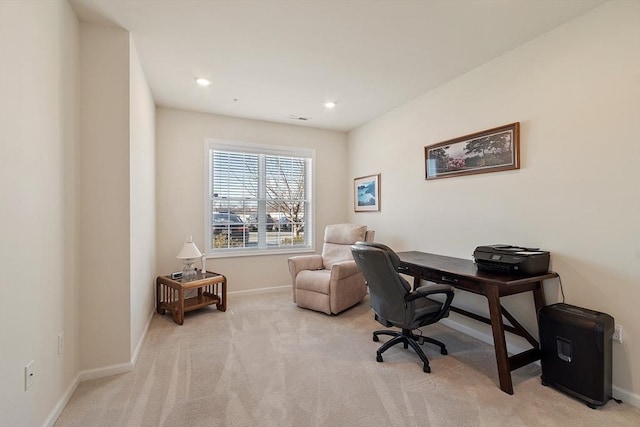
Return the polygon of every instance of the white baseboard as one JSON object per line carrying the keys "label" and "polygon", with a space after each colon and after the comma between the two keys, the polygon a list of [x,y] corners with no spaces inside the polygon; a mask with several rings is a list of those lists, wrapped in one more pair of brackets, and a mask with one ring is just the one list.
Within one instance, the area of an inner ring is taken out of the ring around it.
{"label": "white baseboard", "polygon": [[636,394],[624,389],[622,389],[614,385],[613,386],[613,397],[631,405],[637,408],[640,408],[640,395]]}
{"label": "white baseboard", "polygon": [[112,365],[94,369],[85,370],[79,371],[79,376],[80,382],[121,374],[130,372],[133,370],[133,366],[132,362],[128,362],[120,364]]}
{"label": "white baseboard", "polygon": [[100,378],[131,372],[134,368],[139,358],[145,341],[147,337],[154,311],[152,311],[149,316],[143,333],[129,362],[120,364],[112,365],[100,368],[88,370],[82,370],[79,374],[80,382]]}
{"label": "white baseboard", "polygon": [[49,415],[43,424],[43,427],[53,427],[53,426],[64,409],[78,386],[80,382],[78,374],[70,384],[70,385],[54,407]]}
{"label": "white baseboard", "polygon": [[70,385],[54,407],[43,424],[43,427],[53,427],[58,418],[68,403],[80,383],[84,381],[124,373],[132,371],[132,363],[124,363],[126,364],[115,365],[97,369],[80,371],[76,376]]}
{"label": "white baseboard", "polygon": [[287,289],[292,289],[292,285],[283,285],[285,286],[281,286],[262,288],[248,290],[244,290],[229,292],[228,295],[238,294],[257,293],[266,293],[275,291],[279,291]]}
{"label": "white baseboard", "polygon": [[154,310],[150,314],[142,336],[131,358],[130,362],[126,363],[108,366],[100,368],[80,371],[76,376],[71,384],[60,399],[44,422],[43,427],[52,427],[62,412],[80,383],[84,381],[95,379],[131,372],[135,366],[138,360],[148,333],[151,321],[153,317]]}
{"label": "white baseboard", "polygon": [[[449,318],[439,320],[439,322],[448,327],[464,334],[472,337],[482,342],[493,346],[493,336],[475,329],[459,323]],[[640,408],[640,395],[633,393],[629,391],[613,385],[613,393],[615,398],[618,399],[635,407]],[[529,348],[525,348],[513,343],[507,342],[507,351],[512,354],[519,353],[527,350]],[[535,361],[536,364],[540,365],[540,361]]]}
{"label": "white baseboard", "polygon": [[[491,334],[483,332],[459,323],[449,318],[439,320],[439,322],[448,327],[464,334],[472,337],[482,342],[492,346],[494,345],[493,337]],[[513,354],[523,352],[529,349],[511,342],[507,339],[507,351]]]}
{"label": "white baseboard", "polygon": [[131,363],[134,369],[139,359],[140,354],[147,337],[150,326],[151,321],[155,312],[155,308],[152,308],[145,326],[143,333],[141,337],[131,358]]}

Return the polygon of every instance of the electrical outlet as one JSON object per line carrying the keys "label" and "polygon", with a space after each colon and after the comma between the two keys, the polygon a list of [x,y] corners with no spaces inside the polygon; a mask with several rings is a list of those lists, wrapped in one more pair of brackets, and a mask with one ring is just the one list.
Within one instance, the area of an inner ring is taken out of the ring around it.
{"label": "electrical outlet", "polygon": [[58,335],[58,349],[57,354],[60,355],[61,355],[64,349],[64,332]]}
{"label": "electrical outlet", "polygon": [[32,360],[26,365],[24,369],[25,381],[25,391],[31,387],[33,383],[35,377],[34,366],[34,361]]}
{"label": "electrical outlet", "polygon": [[612,339],[615,341],[622,343],[623,341],[623,327],[620,325],[615,325],[614,333],[613,334]]}

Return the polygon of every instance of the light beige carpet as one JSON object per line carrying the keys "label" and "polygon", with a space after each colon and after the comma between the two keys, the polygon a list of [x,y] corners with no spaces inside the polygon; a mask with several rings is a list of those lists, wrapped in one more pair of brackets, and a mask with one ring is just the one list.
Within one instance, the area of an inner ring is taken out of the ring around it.
{"label": "light beige carpet", "polygon": [[59,427],[74,426],[454,426],[640,426],[640,410],[626,403],[618,404],[613,401],[596,410],[554,389],[540,385],[540,367],[534,364],[513,371],[514,395],[507,395],[498,388],[493,347],[440,325],[423,328],[425,333],[446,343],[450,354],[442,357],[436,347],[425,343],[424,348],[431,363],[432,374],[423,373],[420,361],[412,351],[397,346],[384,353],[384,363],[376,363],[375,352],[380,343],[372,342],[371,331],[382,328],[374,319],[367,301],[335,317],[299,308],[292,304],[289,290],[255,294],[230,295],[226,314],[210,308],[187,314],[183,327],[175,324],[169,316],[154,316],[139,362],[131,373],[81,383],[55,425]]}

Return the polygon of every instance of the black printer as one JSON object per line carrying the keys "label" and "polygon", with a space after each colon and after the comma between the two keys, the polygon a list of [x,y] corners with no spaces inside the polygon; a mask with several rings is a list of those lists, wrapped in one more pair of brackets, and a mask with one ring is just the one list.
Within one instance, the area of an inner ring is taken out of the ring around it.
{"label": "black printer", "polygon": [[550,253],[546,251],[540,251],[539,248],[531,248],[500,244],[494,244],[495,245],[478,246],[475,250],[473,254],[478,270],[513,275],[533,275],[546,273],[549,267]]}

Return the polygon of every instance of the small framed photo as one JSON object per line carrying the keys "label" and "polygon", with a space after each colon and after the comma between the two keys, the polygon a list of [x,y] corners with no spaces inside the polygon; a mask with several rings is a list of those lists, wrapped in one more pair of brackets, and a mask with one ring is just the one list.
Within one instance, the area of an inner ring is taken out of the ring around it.
{"label": "small framed photo", "polygon": [[426,178],[428,180],[458,176],[516,169],[520,169],[519,158],[519,122],[456,138],[425,147],[425,156]]}
{"label": "small framed photo", "polygon": [[380,174],[356,178],[354,180],[354,208],[355,212],[380,211]]}

